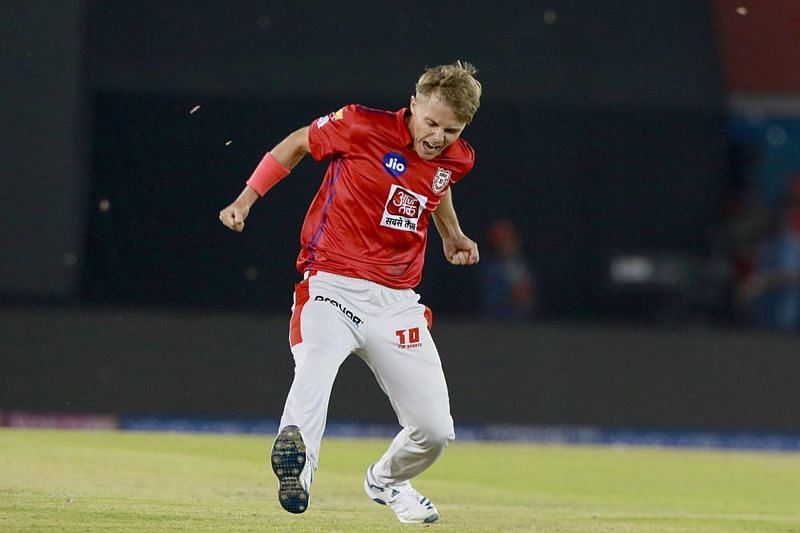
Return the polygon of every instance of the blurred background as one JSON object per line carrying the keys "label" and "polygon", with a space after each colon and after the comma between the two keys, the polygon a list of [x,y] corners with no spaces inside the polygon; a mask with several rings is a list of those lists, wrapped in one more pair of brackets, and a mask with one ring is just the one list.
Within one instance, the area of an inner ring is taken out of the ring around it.
{"label": "blurred background", "polygon": [[[8,425],[22,412],[278,417],[293,371],[287,336],[300,226],[325,169],[307,159],[257,206],[240,236],[219,225],[217,213],[235,197],[262,155],[289,132],[350,102],[394,110],[406,106],[422,68],[463,58],[478,65],[485,91],[480,112],[464,134],[478,152],[475,170],[455,188],[454,199],[464,231],[480,243],[483,261],[473,269],[452,268],[444,261],[438,236],[431,231],[421,295],[435,313],[434,332],[449,379],[455,418],[468,423],[776,431],[800,430],[800,33],[800,4],[792,0],[635,2],[562,0],[511,2],[356,2],[9,0],[0,3],[0,405]],[[353,421],[392,421],[391,410],[363,364],[348,359],[334,391],[330,416]]]}

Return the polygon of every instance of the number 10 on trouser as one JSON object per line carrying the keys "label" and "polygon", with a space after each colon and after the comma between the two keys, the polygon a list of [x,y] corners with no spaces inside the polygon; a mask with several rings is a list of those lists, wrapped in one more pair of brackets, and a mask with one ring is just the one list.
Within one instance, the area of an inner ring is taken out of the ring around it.
{"label": "number 10 on trouser", "polygon": [[406,347],[410,345],[416,345],[420,344],[420,331],[418,327],[414,327],[406,330],[398,330],[394,333],[397,337],[400,347]]}

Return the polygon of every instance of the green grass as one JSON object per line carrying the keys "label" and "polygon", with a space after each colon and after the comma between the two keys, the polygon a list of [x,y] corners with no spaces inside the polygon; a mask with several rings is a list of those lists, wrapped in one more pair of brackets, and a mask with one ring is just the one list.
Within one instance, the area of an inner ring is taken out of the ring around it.
{"label": "green grass", "polygon": [[296,516],[283,512],[277,503],[276,483],[266,460],[271,439],[263,437],[111,432],[83,432],[4,429],[0,431],[0,531],[337,531],[346,532],[405,531],[416,528],[432,531],[689,532],[743,531],[800,531],[800,454],[754,453],[639,448],[469,443],[456,441],[437,464],[415,482],[416,487],[436,503],[442,516],[439,523],[425,526],[400,526],[389,509],[372,503],[361,490],[364,468],[382,454],[388,441],[328,439],[323,443],[321,465],[316,477],[309,512]]}

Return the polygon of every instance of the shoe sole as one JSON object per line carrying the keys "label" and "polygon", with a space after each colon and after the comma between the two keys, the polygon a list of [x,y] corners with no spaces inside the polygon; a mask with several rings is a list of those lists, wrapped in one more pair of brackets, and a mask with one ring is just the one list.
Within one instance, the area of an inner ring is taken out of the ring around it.
{"label": "shoe sole", "polygon": [[295,426],[285,426],[276,438],[271,451],[271,466],[280,483],[278,492],[279,502],[283,509],[291,513],[297,514],[305,512],[308,506],[308,492],[301,486],[300,475],[306,463],[306,447],[301,437],[299,429]]}
{"label": "shoe sole", "polygon": [[418,524],[421,523],[425,523],[427,524],[436,522],[439,518],[439,514],[434,514],[427,517],[423,520],[422,521],[406,520],[400,519],[398,516],[398,520],[402,523],[410,523],[408,524],[414,523]]}
{"label": "shoe sole", "polygon": [[423,522],[424,523],[432,523],[436,522],[439,518],[438,514],[434,514],[426,518]]}

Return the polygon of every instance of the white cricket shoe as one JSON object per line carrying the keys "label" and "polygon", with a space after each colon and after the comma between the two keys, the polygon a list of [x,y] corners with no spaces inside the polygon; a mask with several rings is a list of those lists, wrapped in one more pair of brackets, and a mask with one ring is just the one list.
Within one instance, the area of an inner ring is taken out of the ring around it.
{"label": "white cricket shoe", "polygon": [[283,428],[275,439],[271,452],[271,462],[273,470],[279,481],[278,495],[280,504],[286,511],[297,514],[302,513],[308,508],[310,497],[309,490],[313,475],[313,467],[308,464],[305,445],[298,427],[290,425]]}
{"label": "white cricket shoe", "polygon": [[367,470],[364,486],[366,494],[374,501],[382,505],[388,505],[395,513],[400,522],[407,523],[431,523],[439,519],[438,511],[431,501],[416,491],[408,481],[393,485],[381,485],[372,473],[373,464]]}

